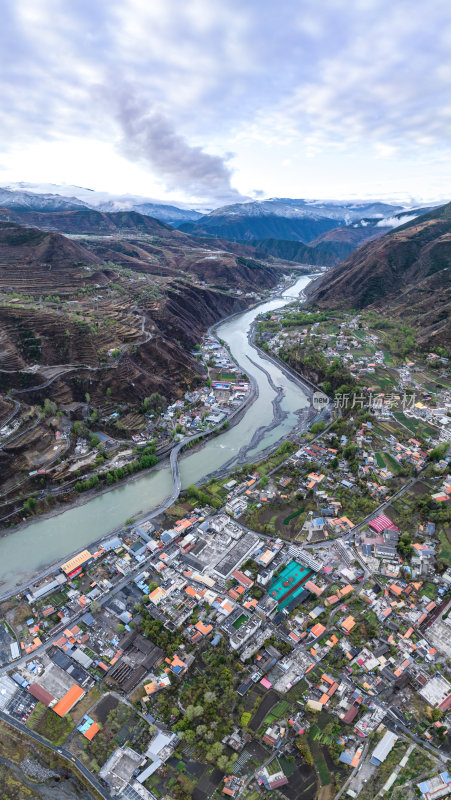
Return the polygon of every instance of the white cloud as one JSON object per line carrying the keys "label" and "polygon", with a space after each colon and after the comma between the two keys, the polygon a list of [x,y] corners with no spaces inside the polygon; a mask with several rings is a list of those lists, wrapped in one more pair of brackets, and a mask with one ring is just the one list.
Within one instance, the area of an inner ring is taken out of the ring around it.
{"label": "white cloud", "polygon": [[389,217],[381,219],[377,222],[376,227],[380,227],[385,228],[385,227],[394,228],[398,227],[415,219],[419,215],[408,215],[401,218],[397,217]]}
{"label": "white cloud", "polygon": [[[90,148],[106,155],[91,162],[91,184],[112,183],[115,172],[105,164],[124,164],[124,146],[130,168],[130,191],[142,191],[143,182],[159,188],[163,195],[202,193],[221,202],[238,190],[248,195],[257,185],[271,194],[318,194],[315,188],[328,182],[330,192],[362,193],[364,174],[367,192],[396,190],[425,195],[449,191],[451,112],[449,97],[451,66],[451,11],[448,0],[360,0],[352,5],[341,0],[285,0],[277,5],[268,0],[151,0],[83,0],[70,4],[62,0],[17,0],[5,8],[0,34],[3,52],[0,74],[0,121],[4,135],[0,159],[9,173],[17,167],[14,149],[20,145],[24,155],[22,169],[56,171],[51,156],[47,163],[35,163],[47,142],[66,151],[69,140],[73,145],[73,157],[59,167],[66,182],[77,182]],[[118,111],[124,86],[129,87],[135,116],[127,121]],[[143,120],[159,122],[160,136],[145,137]],[[23,171],[14,178],[28,180]],[[122,183],[123,173],[120,167],[117,180]]]}

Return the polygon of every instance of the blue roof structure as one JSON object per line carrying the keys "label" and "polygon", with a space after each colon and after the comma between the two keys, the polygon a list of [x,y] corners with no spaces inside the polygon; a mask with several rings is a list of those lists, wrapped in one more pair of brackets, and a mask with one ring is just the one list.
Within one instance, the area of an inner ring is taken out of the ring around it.
{"label": "blue roof structure", "polygon": [[85,715],[82,720],[80,724],[77,726],[77,730],[83,734],[88,730],[94,722],[91,718]]}

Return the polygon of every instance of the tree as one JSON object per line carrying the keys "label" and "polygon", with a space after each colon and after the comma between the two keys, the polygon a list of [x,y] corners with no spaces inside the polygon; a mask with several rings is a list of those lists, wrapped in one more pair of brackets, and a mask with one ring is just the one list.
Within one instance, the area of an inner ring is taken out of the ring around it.
{"label": "tree", "polygon": [[403,533],[400,537],[397,547],[398,550],[403,559],[409,560],[413,552],[413,548],[410,535],[407,533]]}
{"label": "tree", "polygon": [[301,753],[305,761],[308,765],[313,766],[314,762],[313,757],[307,740],[304,736],[300,736],[296,738],[295,743],[297,748]]}
{"label": "tree", "polygon": [[76,437],[85,435],[87,431],[84,425],[81,421],[76,421],[73,425],[71,430],[71,434],[72,434]]}
{"label": "tree", "polygon": [[357,451],[357,446],[354,444],[350,443],[345,447],[344,452],[344,456],[350,461],[354,460],[355,459],[355,455]]}
{"label": "tree", "polygon": [[226,771],[226,768],[228,763],[228,759],[226,755],[222,755],[218,757],[217,761],[217,765],[220,770],[224,772]]}
{"label": "tree", "polygon": [[210,751],[213,757],[213,759],[220,756],[222,754],[223,750],[223,744],[220,742],[216,742],[211,746]]}
{"label": "tree", "polygon": [[44,406],[43,408],[45,417],[46,416],[52,416],[56,414],[57,410],[57,406],[55,402],[50,400],[49,398],[46,398],[44,402]]}
{"label": "tree", "polygon": [[37,500],[33,497],[29,497],[25,502],[24,501],[23,508],[26,513],[33,514],[37,504]]}
{"label": "tree", "polygon": [[449,444],[450,443],[444,442],[435,447],[429,454],[429,460],[433,462],[437,462],[444,458],[448,450]]}
{"label": "tree", "polygon": [[227,772],[231,773],[233,769],[233,767],[238,758],[238,754],[237,753],[233,753],[228,761],[226,769]]}

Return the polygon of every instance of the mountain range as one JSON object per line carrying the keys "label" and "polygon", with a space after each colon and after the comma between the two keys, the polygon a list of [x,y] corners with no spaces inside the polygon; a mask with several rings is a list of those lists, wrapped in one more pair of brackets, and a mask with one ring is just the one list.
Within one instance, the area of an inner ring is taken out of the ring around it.
{"label": "mountain range", "polygon": [[81,187],[74,186],[45,184],[39,185],[24,183],[20,183],[0,189],[0,205],[15,210],[53,211],[72,210],[79,208],[91,209],[109,212],[132,211],[159,219],[164,222],[175,225],[202,217],[201,213],[193,209],[186,209],[167,204],[154,202],[142,197],[130,195],[118,196],[111,195],[106,192],[99,192]]}
{"label": "mountain range", "polygon": [[50,211],[0,207],[0,220],[7,222],[12,222],[25,226],[37,227],[43,230],[71,234],[96,234],[101,235],[125,232],[160,236],[164,238],[169,236],[183,238],[187,236],[175,230],[168,224],[154,218],[140,214],[136,211],[104,212],[85,207]]}
{"label": "mountain range", "polygon": [[[392,228],[423,213],[425,209],[380,202],[345,202],[281,198],[232,204],[202,214],[197,210],[159,203],[133,195],[115,196],[75,186],[40,185],[21,183],[0,190],[0,219],[71,234],[92,232],[109,233],[120,230],[147,232],[159,221],[192,235],[245,243],[255,247],[261,254],[304,264],[330,266],[345,258],[364,242],[380,237]],[[150,226],[144,221],[146,217],[155,220]]]}

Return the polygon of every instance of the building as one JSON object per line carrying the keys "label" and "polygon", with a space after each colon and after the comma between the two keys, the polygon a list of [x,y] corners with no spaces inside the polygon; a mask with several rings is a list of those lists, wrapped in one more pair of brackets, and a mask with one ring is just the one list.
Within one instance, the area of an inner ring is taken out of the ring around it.
{"label": "building", "polygon": [[34,698],[48,707],[52,706],[55,702],[55,698],[45,689],[37,683],[32,683],[27,687],[29,692]]}
{"label": "building", "polygon": [[76,555],[63,564],[61,565],[61,569],[64,574],[69,578],[73,578],[81,572],[83,567],[89,563],[93,557],[89,550],[86,549]]}
{"label": "building", "polygon": [[0,710],[4,710],[8,704],[17,692],[17,681],[12,680],[8,675],[2,675],[0,678]]}
{"label": "building", "polygon": [[239,570],[235,570],[232,574],[232,577],[242,586],[246,589],[248,589],[252,587],[254,583],[252,579]]}
{"label": "building", "polygon": [[65,716],[84,695],[86,693],[78,685],[74,684],[69,690],[54,707],[53,709],[57,715],[61,717]]}
{"label": "building", "polygon": [[339,759],[340,762],[352,767],[353,768],[357,767],[359,763],[361,755],[363,751],[363,746],[358,746],[355,750],[351,747],[349,750],[345,750],[340,754]]}
{"label": "building", "polygon": [[428,681],[419,692],[420,696],[431,706],[434,708],[438,706],[443,711],[447,710],[447,707],[442,708],[442,704],[448,706],[449,699],[451,696],[451,684],[439,673],[438,673]]}
{"label": "building", "polygon": [[137,632],[137,630],[132,630],[119,642],[120,658],[111,666],[105,680],[108,684],[119,688],[126,693],[132,691],[145,676],[161,664],[164,654],[160,648]]}
{"label": "building", "polygon": [[158,760],[162,763],[167,760],[179,742],[179,739],[176,734],[171,732],[169,733],[159,730],[152,739],[149,744],[145,754],[147,758],[154,762]]}
{"label": "building", "polygon": [[451,778],[448,772],[446,771],[438,775],[416,785],[421,793],[422,800],[437,800],[450,794],[451,792]]}
{"label": "building", "polygon": [[20,657],[20,651],[18,643],[14,641],[15,642],[11,642],[10,646],[11,660],[14,660]]}
{"label": "building", "polygon": [[242,780],[234,775],[230,775],[225,777],[224,778],[224,786],[222,790],[222,793],[227,796],[233,798],[237,796],[242,785]]}
{"label": "building", "polygon": [[99,732],[100,728],[99,726],[93,719],[86,715],[85,714],[81,722],[77,727],[77,729],[88,741],[92,741],[95,735]]}
{"label": "building", "polygon": [[288,783],[288,780],[283,771],[279,767],[279,770],[271,774],[267,769],[269,768],[265,767],[258,773],[257,782],[264,786],[267,791],[271,791],[276,789]]}
{"label": "building", "polygon": [[370,763],[376,766],[380,766],[385,760],[391,751],[399,737],[391,731],[387,731],[382,740],[378,743],[373,752]]}
{"label": "building", "polygon": [[369,528],[370,527],[377,532],[380,533],[386,530],[390,530],[399,531],[399,528],[385,515],[383,514],[373,519],[369,524]]}
{"label": "building", "polygon": [[100,770],[99,775],[108,785],[111,789],[115,796],[125,789],[125,788],[139,767],[141,767],[146,757],[137,753],[129,747],[118,747],[112,754]]}
{"label": "building", "polygon": [[57,589],[68,579],[63,575],[58,575],[57,577],[43,582],[36,587],[32,587],[27,591],[26,596],[29,603],[32,604],[43,597]]}
{"label": "building", "polygon": [[266,730],[263,736],[263,741],[273,747],[278,748],[285,734],[285,728],[277,724],[272,725],[274,726],[269,726]]}
{"label": "building", "polygon": [[228,501],[225,507],[225,511],[233,518],[237,518],[241,516],[247,508],[247,501],[243,498],[238,497],[234,499],[229,501]]}

